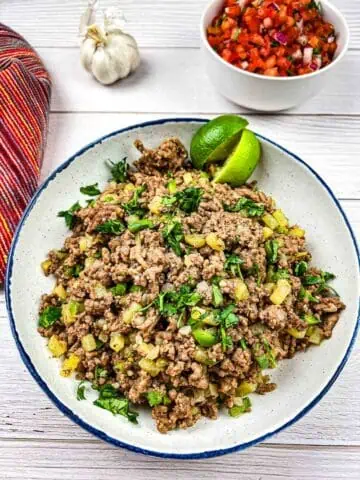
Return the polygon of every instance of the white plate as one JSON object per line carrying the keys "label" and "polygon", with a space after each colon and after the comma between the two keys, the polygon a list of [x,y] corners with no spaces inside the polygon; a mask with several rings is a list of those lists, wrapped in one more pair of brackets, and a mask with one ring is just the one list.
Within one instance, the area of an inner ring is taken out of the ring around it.
{"label": "white plate", "polygon": [[51,358],[44,339],[37,332],[38,309],[40,294],[52,290],[53,280],[42,275],[40,264],[50,249],[60,248],[68,232],[62,219],[57,217],[57,212],[66,209],[81,198],[79,187],[97,182],[103,187],[110,176],[105,164],[106,159],[118,160],[126,156],[131,163],[139,156],[132,143],[139,137],[146,146],[155,147],[166,137],[177,136],[189,147],[191,137],[204,120],[196,119],[166,119],[130,127],[111,134],[87,146],[59,167],[42,185],[29,205],[17,230],[9,257],[6,285],[6,301],[12,329],[18,348],[27,367],[35,379],[60,410],[81,426],[106,441],[139,452],[165,457],[188,458],[204,458],[243,449],[265,439],[302,417],[323,397],[338,376],[347,360],[357,332],[359,309],[359,257],[355,239],[344,213],[328,186],[308,165],[285,149],[260,136],[263,150],[262,162],[255,175],[261,189],[275,198],[291,220],[306,229],[308,242],[316,265],[337,275],[334,286],[347,306],[330,340],[304,354],[300,353],[294,359],[281,362],[280,367],[270,373],[279,388],[265,396],[252,395],[253,411],[235,420],[223,412],[217,421],[203,419],[190,429],[170,432],[167,436],[158,433],[148,411],[141,411],[139,425],[135,426],[124,419],[92,405],[91,400],[77,402],[75,392],[77,381],[60,377],[58,361]]}

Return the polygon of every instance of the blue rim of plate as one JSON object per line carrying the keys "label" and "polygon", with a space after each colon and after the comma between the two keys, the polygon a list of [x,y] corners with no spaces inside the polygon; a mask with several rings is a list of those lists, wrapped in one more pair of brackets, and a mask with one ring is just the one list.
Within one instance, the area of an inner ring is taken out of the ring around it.
{"label": "blue rim of plate", "polygon": [[[113,445],[138,453],[162,458],[183,459],[205,459],[241,451],[266,440],[299,420],[311,410],[324,396],[335,382],[348,360],[356,339],[360,324],[360,298],[359,301],[357,322],[351,339],[345,354],[336,371],[327,384],[317,396],[293,418],[280,427],[251,441],[223,449],[212,450],[191,454],[163,453],[134,446],[118,440],[90,425],[79,417],[69,408],[62,403],[50,389],[38,373],[22,344],[17,332],[11,304],[11,279],[15,252],[18,239],[22,226],[32,210],[38,198],[42,192],[55,177],[78,157],[88,150],[108,139],[121,133],[145,127],[173,123],[189,122],[196,123],[205,123],[209,120],[202,118],[166,118],[133,125],[110,133],[89,144],[81,149],[58,167],[42,184],[34,195],[23,215],[14,235],[8,259],[5,287],[6,304],[12,333],[21,357],[25,365],[35,380],[50,399],[59,409],[64,414],[77,424],[95,436]],[[324,187],[340,212],[351,236],[358,259],[358,267],[360,270],[360,253],[354,233],[346,216],[339,202],[330,188],[317,172],[299,157],[278,144],[261,135],[255,134],[260,138],[273,145],[290,156],[309,170]]]}

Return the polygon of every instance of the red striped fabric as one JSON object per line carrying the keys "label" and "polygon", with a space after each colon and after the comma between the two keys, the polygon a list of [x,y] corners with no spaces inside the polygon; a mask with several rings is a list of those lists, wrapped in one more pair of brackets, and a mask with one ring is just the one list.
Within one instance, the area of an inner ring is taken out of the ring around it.
{"label": "red striped fabric", "polygon": [[24,39],[11,29],[0,23],[0,285],[4,279],[7,257],[14,231],[26,206],[31,198],[38,184],[46,137],[51,89],[51,83],[49,75],[36,53]]}

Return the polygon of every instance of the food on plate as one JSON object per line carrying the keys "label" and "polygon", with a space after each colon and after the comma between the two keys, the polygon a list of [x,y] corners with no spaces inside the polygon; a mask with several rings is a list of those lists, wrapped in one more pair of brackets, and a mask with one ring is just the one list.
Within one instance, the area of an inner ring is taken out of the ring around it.
{"label": "food on plate", "polygon": [[79,401],[89,400],[91,390],[98,392],[94,405],[137,423],[136,405],[148,405],[160,433],[192,426],[202,417],[216,419],[221,408],[227,409],[230,416],[236,418],[251,410],[250,394],[271,392],[276,386],[270,379],[267,370],[276,367],[278,362],[330,338],[344,304],[329,283],[335,275],[311,265],[311,255],[305,243],[305,231],[298,225],[291,224],[283,211],[253,183],[236,187],[211,181],[207,173],[193,168],[186,150],[178,138],[170,138],[154,149],[147,149],[139,140],[135,144],[141,154],[133,169],[123,159],[109,164],[110,183],[103,188],[96,183],[80,188],[85,200],[80,200],[59,214],[71,232],[60,249],[51,250],[42,264],[43,273],[55,276],[56,284],[52,292],[42,295],[38,330],[48,341],[49,352],[61,362],[60,375],[67,377],[73,375],[80,381],[76,394]]}
{"label": "food on plate", "polygon": [[325,20],[322,15],[321,3],[314,0],[238,0],[225,0],[224,5],[207,30],[207,36],[210,46],[227,62],[245,71],[275,77],[288,77],[312,73],[332,63],[337,47],[336,33],[333,25]]}

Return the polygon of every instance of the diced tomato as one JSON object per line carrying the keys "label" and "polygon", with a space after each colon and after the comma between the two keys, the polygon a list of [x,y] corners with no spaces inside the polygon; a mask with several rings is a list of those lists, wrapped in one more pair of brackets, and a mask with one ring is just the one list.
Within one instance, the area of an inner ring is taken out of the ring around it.
{"label": "diced tomato", "polygon": [[[321,62],[321,69],[332,62],[337,48],[336,35],[333,25],[323,19],[316,3],[311,0],[264,0],[260,2],[247,1],[242,8],[237,0],[224,0],[224,6],[207,30],[209,43],[223,59],[242,69],[260,74],[275,76],[285,76],[302,75],[314,72],[309,65],[303,65],[302,60],[305,48],[312,48],[314,53]],[[297,41],[301,35],[306,39],[306,43]]]}

